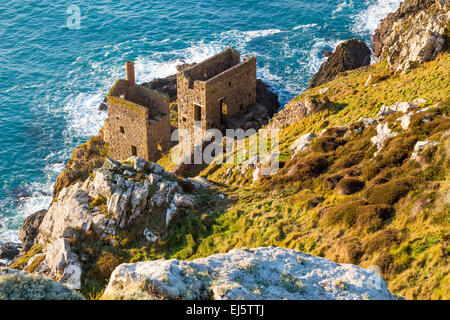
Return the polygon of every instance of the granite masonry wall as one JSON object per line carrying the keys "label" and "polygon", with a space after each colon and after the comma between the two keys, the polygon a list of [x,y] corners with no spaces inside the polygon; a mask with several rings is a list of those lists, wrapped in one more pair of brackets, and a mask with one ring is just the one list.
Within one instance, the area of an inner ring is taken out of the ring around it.
{"label": "granite masonry wall", "polygon": [[109,144],[109,156],[115,159],[121,160],[125,160],[133,155],[143,158],[150,161],[156,161],[160,158],[162,153],[168,151],[170,147],[171,130],[170,129],[170,120],[168,108],[169,101],[168,97],[157,92],[141,86],[129,86],[126,80],[118,79],[107,95],[108,119],[105,121],[104,130],[105,141]]}

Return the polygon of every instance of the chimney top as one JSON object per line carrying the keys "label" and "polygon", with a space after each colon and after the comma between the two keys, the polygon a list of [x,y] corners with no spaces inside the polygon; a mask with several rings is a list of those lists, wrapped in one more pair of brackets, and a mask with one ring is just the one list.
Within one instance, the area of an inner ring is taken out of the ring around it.
{"label": "chimney top", "polygon": [[134,62],[132,61],[128,61],[125,63],[126,69],[126,79],[128,82],[129,86],[135,86],[135,75]]}

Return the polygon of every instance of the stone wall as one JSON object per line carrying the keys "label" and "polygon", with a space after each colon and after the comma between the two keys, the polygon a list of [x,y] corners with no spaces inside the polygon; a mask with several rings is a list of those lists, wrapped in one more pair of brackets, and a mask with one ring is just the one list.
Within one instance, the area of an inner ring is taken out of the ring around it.
{"label": "stone wall", "polygon": [[252,57],[246,57],[244,61],[207,81],[205,93],[206,125],[208,127],[220,128],[221,112],[221,108],[220,101],[223,100],[226,106],[226,115],[223,117],[234,115],[246,107],[256,103],[256,58]]}
{"label": "stone wall", "polygon": [[109,156],[114,159],[124,160],[133,155],[132,146],[136,147],[137,156],[146,159],[148,158],[147,132],[148,124],[148,108],[139,105],[119,97],[107,96],[108,112],[108,118],[105,122],[105,140],[109,145]]}
{"label": "stone wall", "polygon": [[200,63],[190,68],[183,72],[185,77],[191,81],[190,85],[192,88],[194,81],[205,81],[211,78],[236,65],[240,63],[240,55],[234,48],[229,48],[224,51],[207,59]]}
{"label": "stone wall", "polygon": [[147,132],[148,150],[148,158],[144,158],[150,161],[155,162],[161,158],[164,153],[170,150],[171,144],[170,116],[169,114],[165,114],[159,121],[150,120]]}
{"label": "stone wall", "polygon": [[127,81],[118,79],[109,92],[107,97],[108,113],[108,118],[105,122],[104,128],[105,134],[105,141],[110,144],[109,151],[109,156],[114,159],[124,160],[134,155],[152,161],[156,161],[160,158],[162,153],[169,150],[171,134],[169,112],[168,107],[169,101],[168,97],[155,91],[144,87],[138,86],[129,87]]}

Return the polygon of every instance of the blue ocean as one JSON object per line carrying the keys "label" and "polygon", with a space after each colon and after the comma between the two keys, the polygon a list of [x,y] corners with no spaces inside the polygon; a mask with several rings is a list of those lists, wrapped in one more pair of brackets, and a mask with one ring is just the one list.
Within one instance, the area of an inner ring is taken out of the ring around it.
{"label": "blue ocean", "polygon": [[229,46],[233,46],[243,54],[257,56],[258,74],[279,96],[282,105],[305,89],[309,81],[324,60],[323,50],[333,50],[341,41],[355,37],[362,39],[371,47],[371,38],[381,18],[398,8],[400,0],[245,0],[241,1],[231,0],[145,0],[121,1],[3,0],[0,5],[0,232],[0,243],[7,240],[18,241],[18,229],[26,216],[50,205],[54,181],[67,162],[74,147],[84,142],[101,128],[106,113],[98,110],[98,106],[117,77],[124,77],[124,61],[133,59],[136,64],[136,80],[142,82],[176,73],[176,65],[201,61]]}

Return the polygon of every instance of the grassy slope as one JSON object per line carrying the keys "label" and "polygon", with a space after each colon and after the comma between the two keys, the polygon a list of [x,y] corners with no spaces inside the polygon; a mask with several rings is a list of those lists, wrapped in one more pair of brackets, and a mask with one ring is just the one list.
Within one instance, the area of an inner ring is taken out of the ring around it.
{"label": "grassy slope", "polygon": [[[448,141],[440,137],[449,126],[448,109],[448,98],[450,94],[449,63],[449,54],[442,54],[434,61],[409,71],[405,75],[391,76],[384,62],[378,63],[362,71],[351,72],[338,79],[307,92],[294,99],[302,99],[305,95],[317,93],[323,87],[329,88],[327,94],[334,103],[333,109],[320,112],[293,125],[283,131],[280,140],[281,151],[287,159],[289,146],[302,134],[312,131],[318,133],[324,129],[357,121],[361,117],[374,116],[382,105],[422,98],[427,100],[426,107],[440,103],[444,106],[420,117],[430,116],[434,120],[427,126],[417,117],[410,130],[391,141],[378,158],[372,160],[373,148],[369,140],[375,133],[373,128],[347,138],[348,143],[334,150],[321,150],[321,146],[316,146],[314,154],[325,157],[330,163],[330,167],[317,177],[304,181],[295,178],[273,179],[252,187],[248,182],[252,174],[237,175],[231,180],[240,185],[226,189],[232,204],[216,219],[209,236],[198,239],[189,245],[193,252],[191,258],[204,256],[238,247],[252,247],[273,245],[297,249],[340,262],[353,263],[363,266],[378,265],[391,290],[408,298],[450,299],[449,254],[449,206],[443,204],[442,197],[448,197],[449,180],[448,169]],[[408,160],[415,142],[427,138],[441,140],[440,146],[428,163],[419,168]],[[352,195],[338,195],[335,188],[329,186],[327,178],[337,174],[351,176],[365,183],[365,189]],[[223,183],[221,176],[229,166],[212,165],[202,172],[205,177]],[[350,153],[358,155],[362,153],[361,163],[345,169],[345,157]],[[381,196],[399,188],[403,182],[408,185],[400,196],[393,195],[394,199],[385,199]],[[287,168],[279,174],[287,176],[287,170],[308,157],[301,157],[287,163]],[[364,86],[369,75],[373,76],[375,86]],[[383,186],[377,190],[379,182],[392,182]],[[386,120],[390,122],[396,119],[392,116]],[[376,191],[378,196],[369,196]]]}
{"label": "grassy slope", "polygon": [[[418,119],[413,120],[412,129],[391,141],[377,159],[372,160],[373,148],[369,140],[374,134],[374,129],[370,128],[342,140],[333,136],[333,129],[326,134],[331,140],[342,142],[340,147],[317,143],[311,155],[303,155],[287,162],[286,168],[275,177],[253,186],[248,183],[252,173],[248,172],[244,177],[237,174],[233,177],[231,186],[216,187],[228,196],[219,202],[214,190],[201,191],[197,207],[188,214],[174,219],[166,238],[152,245],[141,238],[144,227],[153,226],[158,215],[145,215],[144,220],[118,234],[114,246],[92,234],[83,235],[73,246],[76,252],[87,257],[83,275],[83,293],[95,299],[107,283],[110,274],[119,263],[165,258],[192,259],[240,247],[277,246],[297,249],[340,262],[352,263],[367,267],[375,264],[379,266],[392,291],[408,298],[450,298],[448,255],[450,250],[448,206],[443,206],[441,199],[448,191],[448,139],[445,145],[441,134],[449,125],[448,106],[437,108],[420,116],[428,116],[434,120],[425,125]],[[390,76],[384,63],[378,63],[363,71],[351,72],[336,80],[307,92],[295,99],[302,99],[306,94],[316,93],[323,87],[329,87],[327,94],[334,103],[331,109],[322,111],[287,128],[281,133],[280,146],[285,159],[291,158],[287,149],[298,136],[311,131],[319,132],[324,129],[356,121],[360,116],[374,116],[381,105],[421,98],[427,99],[427,105],[448,102],[450,80],[448,76],[449,54],[442,54],[435,60],[409,72],[403,76]],[[407,161],[416,139],[429,137],[443,141],[439,148],[420,169]],[[335,175],[346,175],[365,182],[364,189],[352,195],[339,195],[328,181]],[[224,182],[221,177],[228,167],[211,165],[202,172],[203,176],[218,182]],[[289,174],[289,170],[296,166],[310,168],[325,158],[327,166],[314,173]],[[402,193],[394,198],[370,197],[370,194],[392,194],[392,189],[397,190],[397,185],[403,186]],[[376,86],[364,86],[369,75],[373,76]],[[171,167],[169,155],[159,161],[167,168]],[[359,163],[353,164],[353,158],[358,159]]]}

